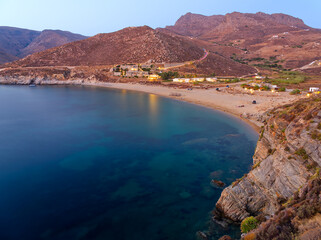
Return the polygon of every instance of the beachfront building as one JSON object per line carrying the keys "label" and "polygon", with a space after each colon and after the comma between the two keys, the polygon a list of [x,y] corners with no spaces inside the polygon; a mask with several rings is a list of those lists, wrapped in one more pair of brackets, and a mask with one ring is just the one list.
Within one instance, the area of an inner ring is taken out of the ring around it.
{"label": "beachfront building", "polygon": [[217,80],[217,78],[209,77],[211,78],[198,77],[200,78],[175,78],[174,77],[173,82],[184,83],[198,82],[202,82],[206,81],[211,82],[216,82]]}
{"label": "beachfront building", "polygon": [[207,79],[203,78],[205,77],[201,78],[192,78],[193,81],[202,82]]}
{"label": "beachfront building", "polygon": [[149,75],[149,73],[148,72],[140,71],[126,71],[124,75],[126,77],[148,77]]}
{"label": "beachfront building", "polygon": [[148,80],[152,82],[157,81],[159,80],[160,76],[156,74],[152,74],[148,76]]}
{"label": "beachfront building", "polygon": [[215,77],[210,77],[205,79],[207,80],[205,81],[212,82],[216,82],[217,80],[217,78]]}
{"label": "beachfront building", "polygon": [[173,82],[184,83],[188,83],[193,81],[189,78],[175,78],[174,77]]}
{"label": "beachfront building", "polygon": [[309,92],[318,92],[320,89],[316,87],[310,87],[309,90]]}

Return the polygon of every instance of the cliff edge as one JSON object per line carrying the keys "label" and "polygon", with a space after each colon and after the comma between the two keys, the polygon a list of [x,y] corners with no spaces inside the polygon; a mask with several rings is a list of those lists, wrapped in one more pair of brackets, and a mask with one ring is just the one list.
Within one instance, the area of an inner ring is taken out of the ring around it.
{"label": "cliff edge", "polygon": [[278,210],[300,189],[305,187],[312,176],[314,176],[321,166],[321,96],[315,96],[310,98],[301,100],[292,104],[283,106],[270,111],[266,115],[265,125],[262,130],[253,159],[253,166],[251,171],[242,178],[236,181],[222,192],[221,196],[216,205],[216,218],[227,218],[237,223],[250,216],[260,216],[266,219],[273,217]]}

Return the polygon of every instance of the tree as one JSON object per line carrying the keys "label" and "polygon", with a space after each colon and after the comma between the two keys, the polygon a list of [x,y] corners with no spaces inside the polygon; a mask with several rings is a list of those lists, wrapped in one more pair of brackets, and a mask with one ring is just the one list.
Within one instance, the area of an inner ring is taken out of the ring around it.
{"label": "tree", "polygon": [[168,71],[170,72],[164,72],[159,74],[162,78],[163,80],[167,80],[179,77],[179,73],[178,72],[174,72]]}

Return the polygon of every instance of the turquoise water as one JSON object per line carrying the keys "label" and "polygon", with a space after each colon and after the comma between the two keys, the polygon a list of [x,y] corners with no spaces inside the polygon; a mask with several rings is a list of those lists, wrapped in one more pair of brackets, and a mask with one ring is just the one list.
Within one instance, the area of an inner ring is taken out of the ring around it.
{"label": "turquoise water", "polygon": [[[153,95],[122,90],[114,90],[91,87],[48,87],[0,86],[0,239],[35,240],[39,239],[62,240],[68,239],[141,240],[184,240],[195,239],[195,233],[208,227],[211,212],[222,190],[214,188],[210,185],[211,179],[217,179],[229,184],[248,171],[258,136],[251,128],[233,117],[206,108]],[[223,229],[217,225],[217,235],[212,238],[228,233],[235,236],[239,235],[238,228]]]}

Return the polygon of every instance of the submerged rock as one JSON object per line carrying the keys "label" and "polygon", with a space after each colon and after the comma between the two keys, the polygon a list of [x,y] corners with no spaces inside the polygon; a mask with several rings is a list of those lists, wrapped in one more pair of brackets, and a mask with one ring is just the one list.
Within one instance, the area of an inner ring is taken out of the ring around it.
{"label": "submerged rock", "polygon": [[198,231],[196,234],[196,236],[197,240],[208,240],[209,239],[207,235],[203,232],[202,231]]}
{"label": "submerged rock", "polygon": [[216,180],[215,179],[211,180],[211,183],[210,183],[212,187],[218,188],[216,187],[220,188],[223,188],[225,185],[225,183],[219,180]]}
{"label": "submerged rock", "polygon": [[226,235],[225,235],[220,238],[218,239],[221,240],[232,240],[232,238],[230,236]]}
{"label": "submerged rock", "polygon": [[183,191],[179,194],[182,199],[187,199],[191,197],[191,194],[190,193],[186,191]]}

